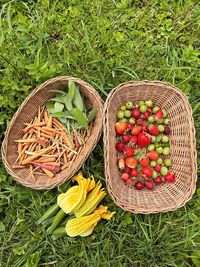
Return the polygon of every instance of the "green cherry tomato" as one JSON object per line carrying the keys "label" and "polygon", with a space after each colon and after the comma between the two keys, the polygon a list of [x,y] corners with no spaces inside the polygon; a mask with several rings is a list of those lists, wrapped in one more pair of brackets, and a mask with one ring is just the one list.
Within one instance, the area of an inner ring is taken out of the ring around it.
{"label": "green cherry tomato", "polygon": [[161,123],[161,125],[158,125],[158,128],[159,132],[164,132],[164,127]]}
{"label": "green cherry tomato", "polygon": [[159,164],[159,165],[163,163],[163,159],[162,158],[158,158],[157,160],[157,164]]}
{"label": "green cherry tomato", "polygon": [[164,165],[168,167],[172,166],[171,165],[171,160],[169,159],[164,159]]}
{"label": "green cherry tomato", "polygon": [[167,119],[164,119],[164,123],[165,125],[169,125],[170,122],[169,119],[165,118]]}
{"label": "green cherry tomato", "polygon": [[159,153],[157,154],[162,154],[163,152],[163,148],[160,146],[156,148],[156,151]]}
{"label": "green cherry tomato", "polygon": [[148,118],[148,122],[152,124],[153,122],[154,124],[155,118],[153,116],[149,116]]}
{"label": "green cherry tomato", "polygon": [[130,118],[131,116],[131,111],[130,110],[126,110],[124,111],[124,115],[126,118]]}
{"label": "green cherry tomato", "polygon": [[152,100],[147,100],[146,99],[145,104],[147,107],[152,107],[153,105],[153,104]]}
{"label": "green cherry tomato", "polygon": [[169,141],[169,137],[165,135],[163,135],[161,139],[162,142],[164,143],[168,143]]}
{"label": "green cherry tomato", "polygon": [[154,143],[156,142],[156,137],[155,136],[151,136],[153,144]]}
{"label": "green cherry tomato", "polygon": [[143,100],[140,100],[139,102],[139,106],[141,106],[145,104]]}
{"label": "green cherry tomato", "polygon": [[144,113],[145,112],[147,111],[147,106],[146,105],[142,105],[141,107],[140,105],[140,112]]}
{"label": "green cherry tomato", "polygon": [[132,109],[133,107],[133,103],[129,101],[130,102],[128,102],[125,104],[127,109]]}
{"label": "green cherry tomato", "polygon": [[151,167],[155,167],[157,163],[156,161],[150,161],[150,165]]}
{"label": "green cherry tomato", "polygon": [[153,151],[155,148],[154,144],[149,144],[148,147],[148,151]]}
{"label": "green cherry tomato", "polygon": [[152,177],[153,179],[157,178],[158,174],[154,169],[152,173]]}
{"label": "green cherry tomato", "polygon": [[120,108],[120,110],[125,111],[126,109],[126,105],[122,105]]}
{"label": "green cherry tomato", "polygon": [[122,119],[124,116],[124,112],[121,110],[120,109],[117,113],[117,118]]}
{"label": "green cherry tomato", "polygon": [[164,147],[163,151],[163,155],[167,155],[166,156],[170,154],[170,148],[168,147]]}
{"label": "green cherry tomato", "polygon": [[164,167],[161,167],[160,174],[164,176],[168,173],[168,168],[166,166],[162,166]]}
{"label": "green cherry tomato", "polygon": [[136,122],[134,118],[130,118],[129,121],[131,124],[135,124]]}

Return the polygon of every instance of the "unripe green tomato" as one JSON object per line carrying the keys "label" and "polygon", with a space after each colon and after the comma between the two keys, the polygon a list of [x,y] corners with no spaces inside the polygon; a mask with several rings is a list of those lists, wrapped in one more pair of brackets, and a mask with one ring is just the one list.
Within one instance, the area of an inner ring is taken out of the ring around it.
{"label": "unripe green tomato", "polygon": [[125,111],[126,109],[126,105],[122,105],[120,108],[120,110]]}
{"label": "unripe green tomato", "polygon": [[147,100],[146,99],[145,104],[147,107],[152,107],[153,105],[153,104],[152,100]]}
{"label": "unripe green tomato", "polygon": [[149,144],[148,147],[148,151],[153,151],[155,148],[154,144]]}
{"label": "unripe green tomato", "polygon": [[140,100],[139,102],[139,106],[141,106],[145,104],[143,100]]}
{"label": "unripe green tomato", "polygon": [[168,168],[166,166],[162,166],[160,172],[161,175],[165,176],[168,172]]}
{"label": "unripe green tomato", "polygon": [[170,122],[169,119],[165,118],[167,119],[164,119],[164,123],[165,125],[169,125]]}
{"label": "unripe green tomato", "polygon": [[172,166],[171,165],[171,160],[169,159],[164,159],[164,165],[168,167]]}
{"label": "unripe green tomato", "polygon": [[155,136],[151,136],[152,142],[155,143],[156,139],[156,137]]}
{"label": "unripe green tomato", "polygon": [[151,167],[155,167],[157,163],[156,161],[150,161],[150,165]]}
{"label": "unripe green tomato", "polygon": [[130,101],[125,104],[127,109],[132,109],[133,107],[133,103]]}
{"label": "unripe green tomato", "polygon": [[163,150],[163,155],[167,155],[166,156],[170,154],[170,148],[169,147],[165,147]]}
{"label": "unripe green tomato", "polygon": [[158,144],[161,140],[161,137],[163,136],[159,135],[157,136],[156,137],[156,141]]}
{"label": "unripe green tomato", "polygon": [[117,113],[117,118],[122,119],[124,116],[124,112],[121,110],[120,109]]}
{"label": "unripe green tomato", "polygon": [[163,135],[161,139],[162,142],[164,143],[168,143],[169,141],[169,137],[165,135]]}
{"label": "unripe green tomato", "polygon": [[158,174],[154,169],[152,173],[152,177],[153,179],[157,178]]}
{"label": "unripe green tomato", "polygon": [[157,113],[155,112],[157,111],[161,108],[157,106],[155,106],[152,111],[153,113]]}
{"label": "unripe green tomato", "polygon": [[154,124],[155,118],[153,116],[149,116],[148,118],[148,122],[152,124],[153,122]]}
{"label": "unripe green tomato", "polygon": [[162,154],[163,152],[163,148],[160,146],[156,148],[156,151],[159,153],[157,154]]}
{"label": "unripe green tomato", "polygon": [[131,116],[131,111],[130,110],[126,110],[124,111],[124,115],[126,118],[130,118]]}
{"label": "unripe green tomato", "polygon": [[157,164],[159,164],[159,165],[163,163],[163,159],[162,158],[158,158],[157,160]]}
{"label": "unripe green tomato", "polygon": [[145,112],[147,111],[147,106],[143,105],[141,106],[140,107],[140,112],[144,113]]}
{"label": "unripe green tomato", "polygon": [[130,118],[129,121],[131,124],[135,124],[136,122],[134,118]]}
{"label": "unripe green tomato", "polygon": [[161,123],[161,125],[158,125],[158,128],[159,132],[164,132],[164,127]]}

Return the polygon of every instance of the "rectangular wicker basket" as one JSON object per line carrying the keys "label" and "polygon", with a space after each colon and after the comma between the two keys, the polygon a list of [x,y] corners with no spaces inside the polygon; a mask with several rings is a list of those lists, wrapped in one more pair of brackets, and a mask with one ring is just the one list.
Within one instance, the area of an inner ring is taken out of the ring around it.
{"label": "rectangular wicker basket", "polygon": [[[154,81],[151,82],[147,81],[137,82],[131,81],[119,85],[110,92],[104,106],[104,147],[105,173],[107,184],[107,188],[114,202],[123,209],[135,213],[141,213],[145,214],[170,211],[175,210],[185,204],[192,196],[195,190],[197,177],[196,152],[195,131],[191,108],[186,96],[177,88],[166,83]],[[116,140],[115,128],[116,118],[116,112],[123,103],[130,101],[136,103],[141,99],[145,100],[150,99],[157,105],[167,110],[169,118],[171,122],[171,130],[170,141],[172,166],[171,169],[177,177],[175,183],[171,184],[164,184],[157,186],[155,190],[151,191],[144,190],[138,191],[132,188],[126,186],[120,178],[117,163],[117,153],[115,148]]]}

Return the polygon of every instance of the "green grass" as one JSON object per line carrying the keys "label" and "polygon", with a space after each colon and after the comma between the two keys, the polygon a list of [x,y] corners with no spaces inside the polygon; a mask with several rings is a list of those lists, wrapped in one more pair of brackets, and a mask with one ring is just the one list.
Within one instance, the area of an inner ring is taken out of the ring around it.
{"label": "green grass", "polygon": [[[163,1],[155,0],[143,1],[85,0],[53,1],[43,0],[37,1],[1,0],[0,23],[0,136],[2,140],[7,124],[20,104],[35,86],[43,82],[47,79],[59,75],[71,75],[81,78],[93,85],[99,92],[104,100],[111,89],[120,83],[129,80],[161,80],[172,83],[178,87],[187,95],[192,106],[197,133],[197,149],[200,150],[200,92],[199,88],[200,76],[200,57],[199,46],[200,30],[199,26],[200,16],[199,1],[191,0]],[[116,210],[116,216],[109,222],[102,221],[89,238],[72,238],[66,237],[60,240],[54,241],[46,235],[44,229],[36,225],[36,221],[53,202],[60,189],[56,189],[49,191],[36,191],[25,188],[15,183],[1,164],[0,173],[0,266],[5,267],[65,266],[118,267],[165,267],[172,266],[183,267],[200,266],[200,190],[196,192],[192,200],[184,207],[174,212],[144,216],[126,213],[114,205],[108,196],[106,200],[112,210]],[[102,139],[89,158],[83,166],[83,170],[88,174],[93,173],[96,178],[104,181],[103,144]],[[198,152],[198,164],[200,161],[200,156]]]}

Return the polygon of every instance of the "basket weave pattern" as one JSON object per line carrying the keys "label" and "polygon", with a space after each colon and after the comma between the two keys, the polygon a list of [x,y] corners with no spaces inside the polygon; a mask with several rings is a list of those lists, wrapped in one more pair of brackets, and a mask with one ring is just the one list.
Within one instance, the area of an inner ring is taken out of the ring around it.
{"label": "basket weave pattern", "polygon": [[[195,131],[191,108],[185,95],[177,88],[165,83],[144,81],[142,82],[129,82],[121,84],[112,90],[109,95],[104,106],[104,147],[105,169],[107,188],[114,202],[123,209],[135,213],[140,213],[144,214],[171,211],[183,206],[192,196],[196,188],[197,171],[196,160],[196,152]],[[170,158],[172,161],[171,171],[175,173],[177,179],[173,184],[167,183],[157,186],[155,190],[151,191],[144,190],[140,191],[127,187],[120,178],[117,163],[117,152],[115,148],[116,140],[115,128],[116,118],[116,112],[122,104],[128,101],[135,103],[142,99],[146,100],[151,99],[157,105],[167,110],[170,121],[171,134],[170,135]]]}
{"label": "basket weave pattern", "polygon": [[[9,174],[17,181],[25,186],[37,189],[51,189],[63,183],[67,180],[71,178],[74,174],[82,165],[96,145],[101,135],[102,131],[103,109],[103,103],[99,95],[91,85],[77,78],[64,76],[60,76],[49,80],[34,89],[21,105],[13,117],[6,131],[4,140],[2,146],[2,159]],[[20,139],[22,131],[24,127],[23,123],[29,123],[37,113],[39,107],[43,106],[46,101],[52,97],[56,93],[48,92],[53,89],[59,89],[61,85],[67,86],[69,80],[72,80],[79,86],[80,90],[85,97],[87,105],[92,105],[98,109],[95,120],[94,120],[90,135],[86,142],[85,146],[80,153],[75,159],[71,167],[64,170],[59,173],[52,179],[45,175],[39,176],[36,175],[36,181],[34,181],[30,173],[29,168],[19,169],[13,169],[12,167],[18,155],[17,150],[17,145],[13,140]]]}

